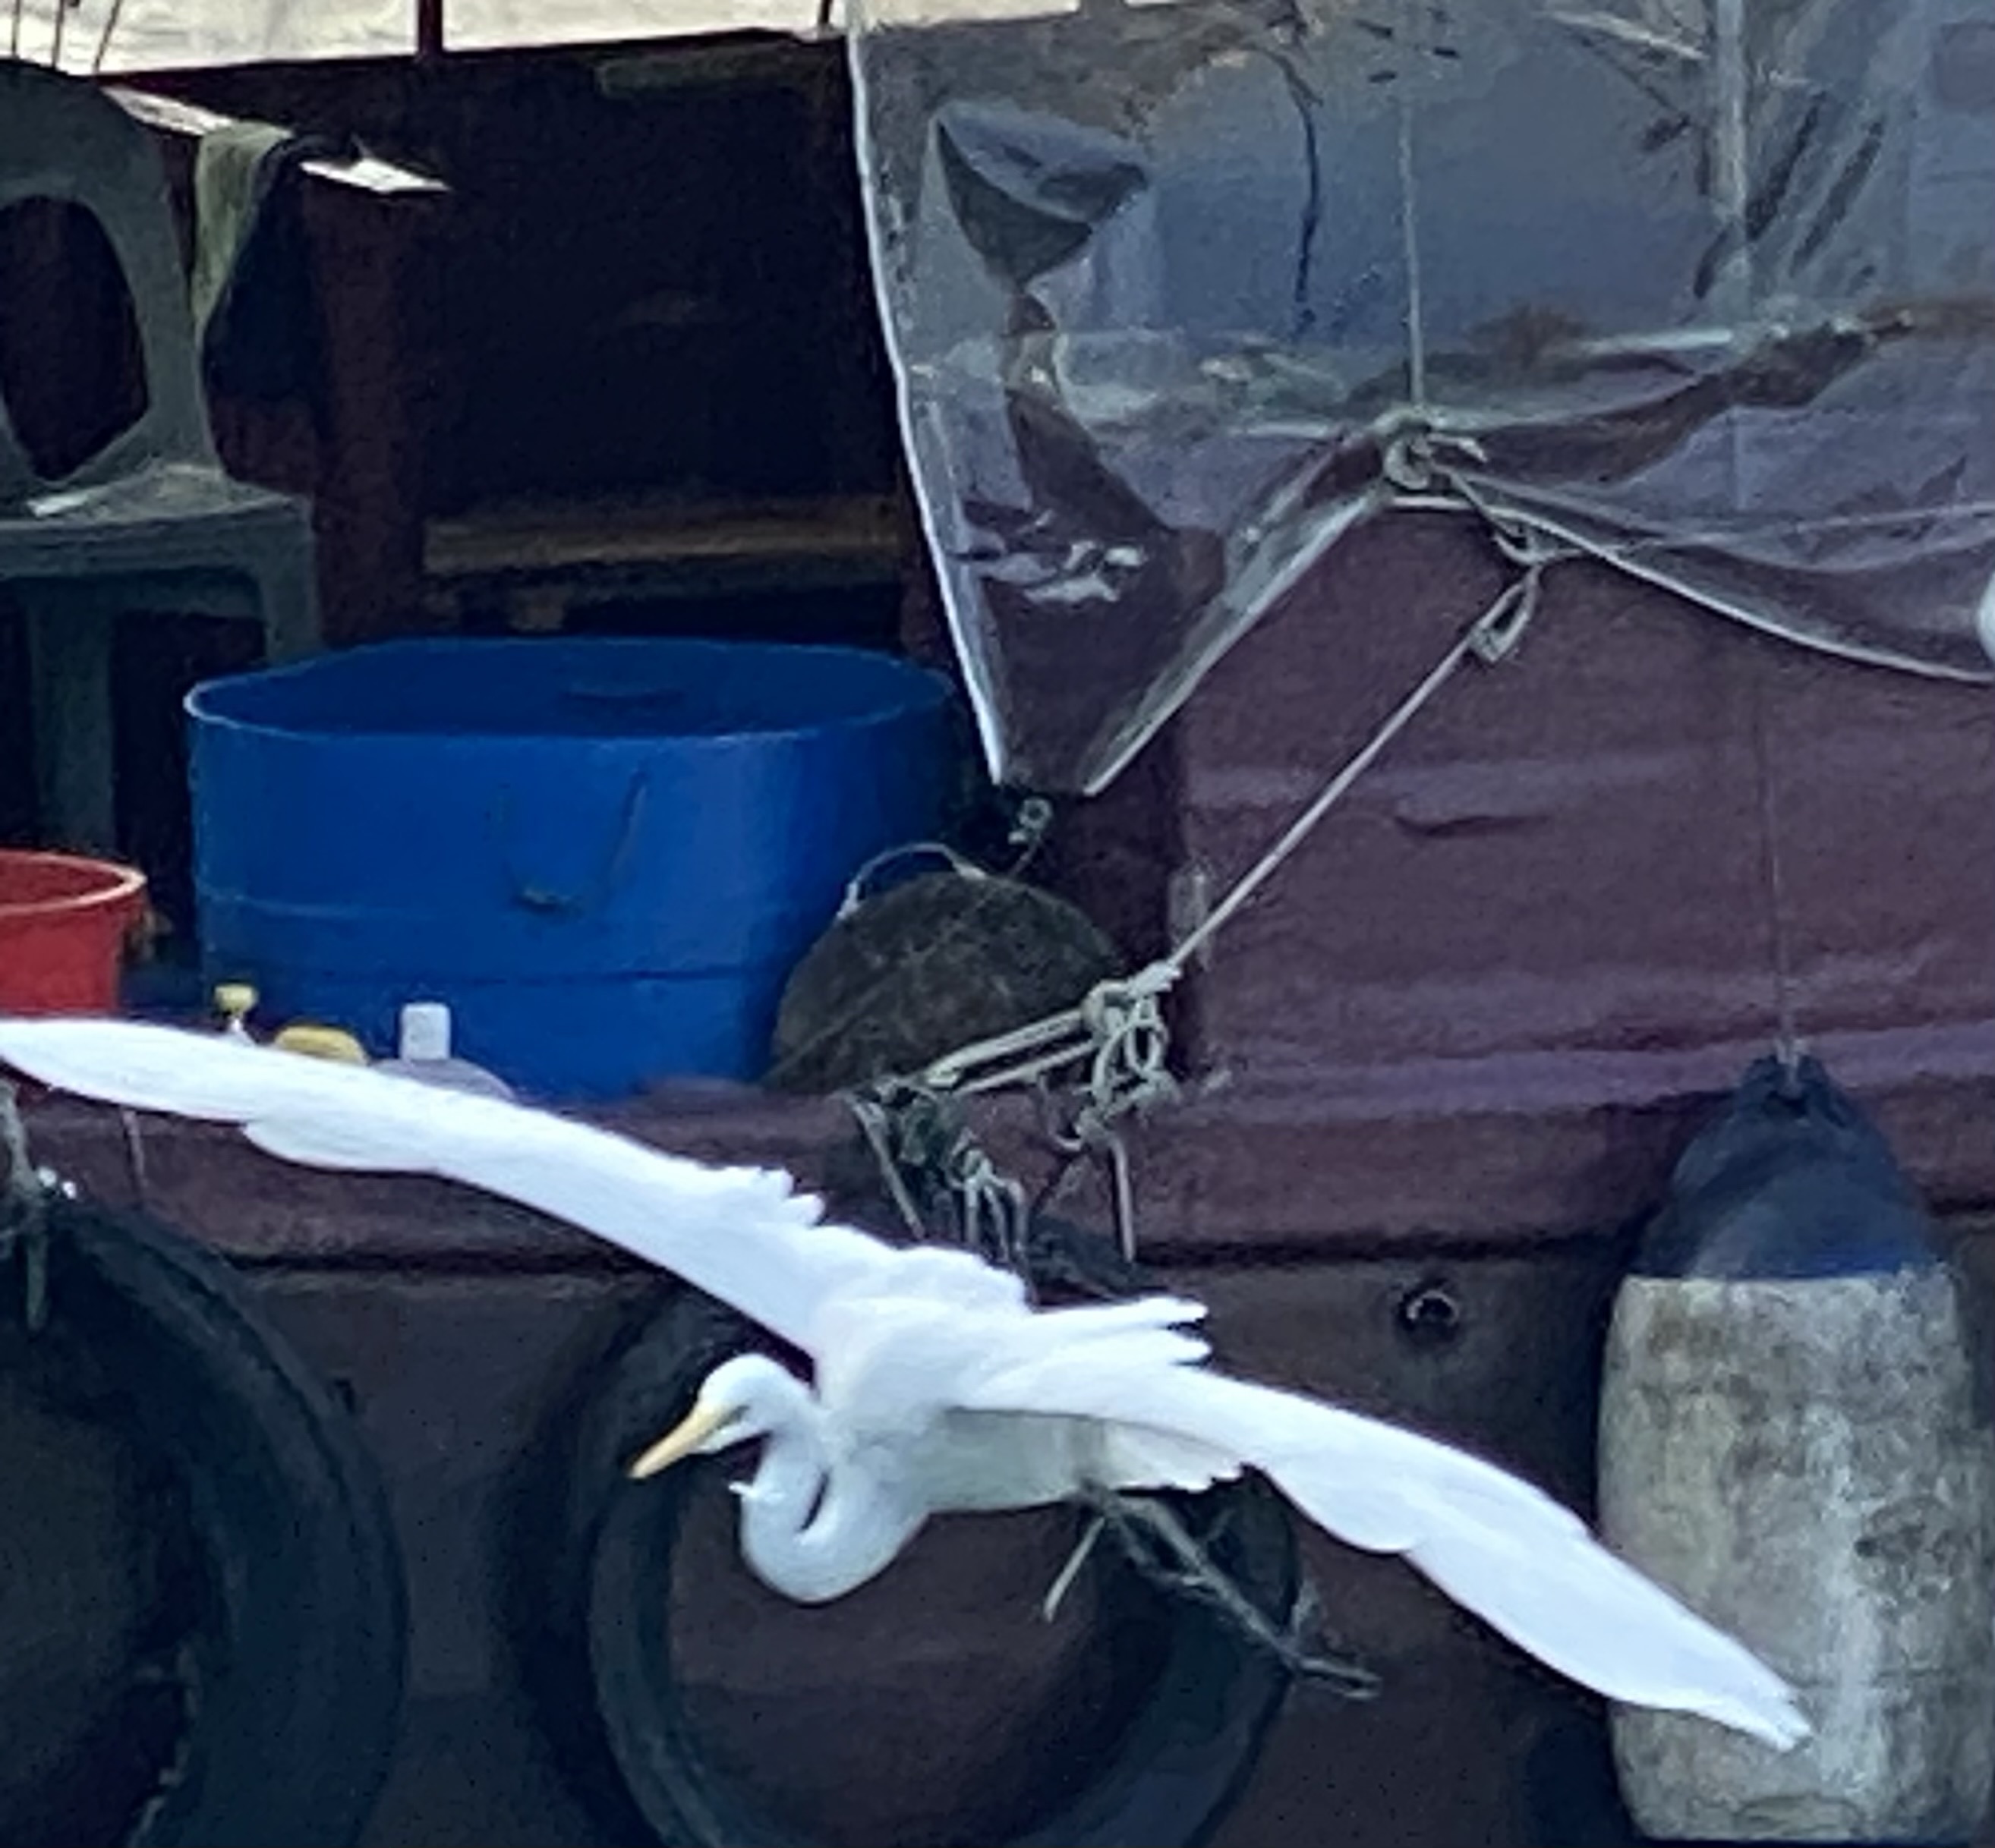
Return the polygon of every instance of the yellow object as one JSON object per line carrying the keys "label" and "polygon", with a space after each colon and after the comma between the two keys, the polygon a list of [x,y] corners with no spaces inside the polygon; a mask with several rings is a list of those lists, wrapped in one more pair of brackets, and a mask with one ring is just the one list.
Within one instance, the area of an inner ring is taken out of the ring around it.
{"label": "yellow object", "polygon": [[273,1044],[282,1050],[331,1061],[364,1065],[369,1061],[355,1037],[337,1027],[299,1023],[283,1028],[275,1036]]}
{"label": "yellow object", "polygon": [[259,997],[255,986],[246,983],[226,983],[218,986],[213,991],[213,1000],[217,1010],[225,1017],[225,1033],[233,1038],[247,1040],[246,1017],[256,1008]]}

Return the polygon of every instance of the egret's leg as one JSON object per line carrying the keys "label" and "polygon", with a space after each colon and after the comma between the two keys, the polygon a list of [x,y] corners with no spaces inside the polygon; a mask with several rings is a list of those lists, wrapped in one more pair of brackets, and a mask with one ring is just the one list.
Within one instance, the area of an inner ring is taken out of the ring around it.
{"label": "egret's leg", "polygon": [[1313,1585],[1305,1578],[1286,1622],[1279,1623],[1252,1602],[1164,1503],[1154,1498],[1096,1491],[1087,1498],[1101,1524],[1113,1531],[1137,1569],[1172,1594],[1197,1597],[1213,1605],[1249,1638],[1274,1654],[1293,1675],[1326,1684],[1348,1698],[1368,1699],[1379,1691],[1379,1678],[1356,1661],[1331,1652],[1317,1641],[1322,1608]]}

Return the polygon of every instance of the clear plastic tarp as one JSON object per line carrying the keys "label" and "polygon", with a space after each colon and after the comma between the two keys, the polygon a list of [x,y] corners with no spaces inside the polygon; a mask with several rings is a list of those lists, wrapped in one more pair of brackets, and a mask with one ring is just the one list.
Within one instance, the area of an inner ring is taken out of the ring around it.
{"label": "clear plastic tarp", "polygon": [[[0,30],[12,53],[77,72],[125,75],[264,63],[412,57],[417,48],[417,0],[0,0]],[[806,35],[819,25],[819,0],[443,0],[441,28],[446,48],[462,50],[640,41],[755,31]]]}
{"label": "clear plastic tarp", "polygon": [[973,21],[922,0],[870,0],[852,26],[875,257],[919,495],[994,773],[1049,790],[1100,788],[1190,694],[1207,667],[1354,525],[1410,502],[1460,508],[1528,568],[1571,552],[1594,557],[1796,641],[1921,673],[1986,678],[1975,615],[1995,570],[1995,0],[989,0]]}
{"label": "clear plastic tarp", "polygon": [[81,74],[124,74],[280,61],[412,56],[417,47],[415,0],[334,0],[332,4],[314,4],[312,0],[0,0],[11,53]]}
{"label": "clear plastic tarp", "polygon": [[451,50],[466,50],[565,43],[576,44],[757,30],[805,36],[819,25],[819,0],[444,0],[444,44]]}

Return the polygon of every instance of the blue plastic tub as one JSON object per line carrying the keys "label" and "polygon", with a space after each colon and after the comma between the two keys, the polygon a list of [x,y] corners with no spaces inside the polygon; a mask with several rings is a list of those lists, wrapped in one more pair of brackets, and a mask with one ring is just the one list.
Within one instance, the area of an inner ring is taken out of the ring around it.
{"label": "blue plastic tub", "polygon": [[550,1099],[615,1097],[671,1075],[753,1079],[764,1068],[775,1010],[786,975],[833,914],[846,879],[868,855],[936,830],[946,776],[946,683],[898,660],[855,650],[679,640],[423,641],[383,644],[202,685],[189,695],[200,931],[208,978],[255,982],[270,1015],[345,1025],[377,1053],[392,1051],[398,1008],[410,999],[443,999],[455,1010],[458,1053]]}

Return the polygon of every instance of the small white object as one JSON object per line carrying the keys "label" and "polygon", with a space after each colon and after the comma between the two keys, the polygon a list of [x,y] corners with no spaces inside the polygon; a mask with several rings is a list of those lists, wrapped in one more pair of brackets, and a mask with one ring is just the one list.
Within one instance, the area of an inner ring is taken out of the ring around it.
{"label": "small white object", "polygon": [[398,1057],[382,1065],[379,1069],[422,1082],[482,1095],[510,1099],[514,1093],[495,1075],[476,1065],[452,1056],[452,1013],[447,1004],[431,1000],[405,1003],[400,1013]]}
{"label": "small white object", "polygon": [[446,1061],[451,1058],[452,1020],[448,1005],[434,1002],[411,1002],[401,1009],[400,1017],[399,1057],[402,1061]]}

